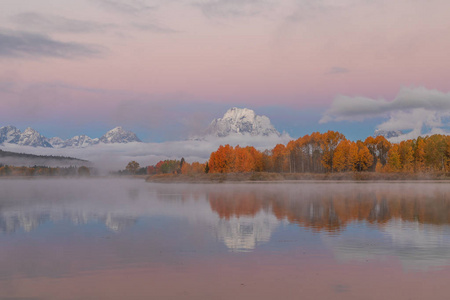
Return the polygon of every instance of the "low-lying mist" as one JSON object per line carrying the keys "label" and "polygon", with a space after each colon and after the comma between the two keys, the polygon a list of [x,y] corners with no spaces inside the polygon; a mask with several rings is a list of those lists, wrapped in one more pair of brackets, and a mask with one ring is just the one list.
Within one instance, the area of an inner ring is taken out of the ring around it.
{"label": "low-lying mist", "polygon": [[102,172],[115,171],[120,169],[124,169],[128,162],[133,160],[138,162],[142,166],[152,165],[161,160],[170,159],[181,159],[183,156],[187,162],[204,162],[209,159],[211,152],[215,151],[221,145],[229,144],[233,146],[253,146],[259,150],[263,150],[272,148],[279,143],[287,143],[290,139],[288,135],[276,136],[267,136],[234,135],[224,138],[213,138],[211,137],[207,140],[193,140],[177,141],[157,143],[138,143],[116,144],[101,144],[83,148],[50,148],[19,146],[11,144],[4,145],[4,150],[41,155],[67,156],[87,160],[93,163],[93,166]]}

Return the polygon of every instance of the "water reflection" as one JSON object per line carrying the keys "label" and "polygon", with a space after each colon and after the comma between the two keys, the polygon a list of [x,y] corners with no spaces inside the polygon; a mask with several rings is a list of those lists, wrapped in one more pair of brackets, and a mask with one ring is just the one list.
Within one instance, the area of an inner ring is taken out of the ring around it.
{"label": "water reflection", "polygon": [[250,217],[248,216],[237,217],[233,216],[226,219],[221,219],[218,221],[216,229],[218,238],[224,242],[228,249],[234,252],[246,252],[254,250],[256,246],[264,243],[269,242],[272,234],[280,224],[280,221],[274,216],[265,212],[260,212]]}
{"label": "water reflection", "polygon": [[[89,228],[96,224],[101,224],[112,233],[123,233],[120,238],[130,239],[130,233],[134,235],[129,245],[131,252],[144,253],[147,246],[142,240],[150,243],[149,232],[154,231],[160,246],[157,251],[173,251],[172,246],[201,253],[218,251],[217,240],[231,252],[249,252],[264,244],[279,247],[276,241],[270,241],[275,233],[296,235],[287,229],[286,224],[296,225],[301,234],[319,235],[320,239],[314,242],[314,247],[331,249],[337,260],[344,263],[396,257],[400,259],[405,268],[422,269],[429,267],[450,265],[450,241],[449,237],[450,207],[450,188],[448,184],[432,183],[397,184],[379,183],[319,183],[285,184],[159,185],[130,180],[48,180],[0,182],[0,231],[7,235],[13,235],[17,232],[25,232],[31,235],[44,224],[47,231],[58,230],[60,224],[68,222],[72,225],[65,229],[67,236],[78,232],[77,226]],[[104,236],[105,232],[97,233],[90,233],[91,238]],[[121,260],[130,261],[124,251]],[[135,262],[141,259],[148,260],[144,255],[140,258],[130,260]],[[189,237],[174,241],[174,236]],[[180,232],[170,231],[170,227],[178,228]],[[162,221],[166,227],[158,227]]]}
{"label": "water reflection", "polygon": [[255,188],[250,192],[246,191],[242,194],[237,191],[233,193],[214,192],[209,195],[209,201],[212,209],[222,218],[246,216],[254,216],[261,211],[270,212],[280,220],[287,219],[290,223],[294,223],[306,228],[310,228],[316,231],[337,232],[343,231],[348,224],[355,222],[364,222],[381,225],[396,219],[424,224],[446,225],[450,224],[450,187],[445,184],[422,183],[417,185],[404,183],[400,184],[331,184],[294,185],[266,186]]}
{"label": "water reflection", "polygon": [[362,262],[377,260],[385,260],[394,257],[398,259],[405,270],[426,270],[437,267],[450,266],[450,228],[447,226],[441,226],[425,224],[421,224],[417,222],[407,222],[399,220],[391,220],[384,225],[380,230],[381,235],[374,232],[369,233],[353,230],[337,236],[323,235],[322,238],[327,246],[332,250],[337,260],[343,263]]}
{"label": "water reflection", "polygon": [[[165,299],[216,299],[218,291],[224,299],[272,299],[278,297],[289,298],[300,294],[307,299],[365,299],[374,292],[379,298],[425,298],[432,293],[434,299],[447,299],[446,281],[450,273],[450,185],[439,183],[319,183],[285,184],[224,184],[214,185],[151,184],[135,180],[108,179],[102,180],[53,180],[0,180],[0,298],[85,299],[124,299]],[[436,285],[441,287],[442,294],[436,294]]]}

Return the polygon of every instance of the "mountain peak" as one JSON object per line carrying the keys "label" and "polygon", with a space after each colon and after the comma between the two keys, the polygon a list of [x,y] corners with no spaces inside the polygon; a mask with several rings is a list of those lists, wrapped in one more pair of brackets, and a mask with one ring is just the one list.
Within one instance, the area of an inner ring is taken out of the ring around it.
{"label": "mountain peak", "polygon": [[24,131],[23,133],[32,134],[37,134],[35,133],[39,134],[36,130],[30,127],[27,127]]}
{"label": "mountain peak", "polygon": [[265,116],[256,115],[256,114],[253,110],[246,108],[241,108],[233,107],[226,112],[222,118],[219,118],[212,121],[207,130],[207,135],[222,137],[228,136],[232,134],[242,134],[240,135],[248,134],[254,136],[266,136],[275,135],[280,136],[280,134],[272,125],[269,118]]}
{"label": "mountain peak", "polygon": [[124,129],[120,126],[114,128],[109,131],[99,139],[100,142],[105,143],[122,143],[137,142],[141,142],[141,141],[136,135],[136,134],[130,131]]}
{"label": "mountain peak", "polygon": [[13,138],[7,139],[6,138],[6,142],[23,146],[41,147],[52,148],[52,146],[45,137],[31,127],[26,128],[22,133],[13,126],[9,126],[10,130],[10,137],[13,133]]}
{"label": "mountain peak", "polygon": [[387,139],[398,137],[404,134],[403,133],[403,132],[399,130],[384,130],[376,129],[374,132],[374,137],[381,136],[385,137]]}

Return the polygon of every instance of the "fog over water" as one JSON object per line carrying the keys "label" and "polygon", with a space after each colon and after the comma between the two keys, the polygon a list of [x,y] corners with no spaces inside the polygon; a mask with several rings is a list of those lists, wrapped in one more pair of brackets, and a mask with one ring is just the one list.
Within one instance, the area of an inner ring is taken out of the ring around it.
{"label": "fog over water", "polygon": [[[244,299],[255,296],[260,299],[271,299],[275,290],[288,297],[301,290],[308,299],[326,298],[359,299],[376,288],[386,295],[398,294],[397,300],[425,296],[435,284],[450,274],[450,185],[446,183],[419,182],[411,183],[360,183],[306,182],[291,184],[157,184],[128,179],[41,179],[19,180],[6,179],[0,182],[0,298],[67,299],[83,298],[120,299],[120,291],[135,295],[129,299],[144,297],[179,299],[209,299],[220,294],[224,298]],[[84,285],[90,286],[69,295],[63,291]],[[423,288],[407,285],[421,278]],[[434,294],[434,299],[445,299],[443,286],[441,294]],[[315,294],[311,285],[322,291]],[[392,280],[398,281],[398,286],[392,286]],[[363,276],[368,282],[358,282]],[[382,276],[387,272],[393,279]],[[310,282],[313,273],[316,281]],[[116,282],[112,287],[106,282]]]}

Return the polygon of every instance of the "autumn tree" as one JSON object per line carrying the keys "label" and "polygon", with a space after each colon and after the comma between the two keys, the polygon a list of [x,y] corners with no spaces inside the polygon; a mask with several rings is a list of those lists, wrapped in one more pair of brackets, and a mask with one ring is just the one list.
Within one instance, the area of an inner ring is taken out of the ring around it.
{"label": "autumn tree", "polygon": [[89,168],[85,166],[82,166],[78,168],[78,172],[77,170],[79,176],[90,176],[90,172]]}
{"label": "autumn tree", "polygon": [[399,151],[399,146],[395,143],[390,149],[388,153],[387,158],[386,170],[389,172],[397,172],[401,171],[402,167],[401,162]]}
{"label": "autumn tree", "polygon": [[383,166],[386,165],[387,161],[388,151],[390,150],[391,146],[391,144],[385,137],[381,136],[377,136],[375,139],[376,146],[376,150],[377,160],[379,160]]}
{"label": "autumn tree", "polygon": [[181,174],[188,175],[196,174],[200,174],[205,173],[205,170],[206,164],[202,164],[198,162],[193,162],[192,164],[185,162],[182,165],[181,170]]}
{"label": "autumn tree", "polygon": [[361,141],[357,141],[356,145],[358,150],[357,155],[356,161],[353,162],[354,166],[354,169],[358,171],[365,171],[369,169],[369,167],[371,167],[373,163],[373,157],[366,145]]}
{"label": "autumn tree", "polygon": [[436,134],[426,138],[425,149],[425,157],[427,166],[432,170],[437,171],[444,171],[446,166],[447,158],[446,154],[447,150],[447,139],[445,136]]}
{"label": "autumn tree", "polygon": [[130,162],[129,162],[125,169],[130,173],[133,174],[137,173],[136,172],[140,167],[139,163],[135,162],[137,161],[132,161]]}
{"label": "autumn tree", "polygon": [[233,147],[228,144],[224,146],[219,146],[218,150],[212,153],[211,153],[209,161],[209,172],[214,173],[227,173],[232,171],[234,166],[234,154]]}
{"label": "autumn tree", "polygon": [[409,141],[403,141],[398,145],[399,151],[398,149],[403,172],[413,172],[414,170],[414,159],[413,144],[411,140],[407,140]]}
{"label": "autumn tree", "polygon": [[333,171],[333,158],[335,150],[338,145],[341,141],[345,139],[344,135],[338,132],[334,131],[329,131],[323,134],[322,133],[321,143],[320,143],[322,150],[322,158],[321,162],[327,171]]}
{"label": "autumn tree", "polygon": [[279,173],[288,172],[289,165],[288,160],[288,153],[286,148],[285,145],[281,144],[277,144],[272,151],[272,158],[274,171]]}
{"label": "autumn tree", "polygon": [[352,167],[350,161],[350,150],[351,142],[347,140],[344,140],[339,143],[334,152],[333,159],[333,167],[335,171],[340,172],[346,171],[353,168]]}
{"label": "autumn tree", "polygon": [[415,144],[414,155],[414,168],[415,172],[421,172],[425,171],[425,165],[426,161],[425,152],[425,141],[422,137],[418,137]]}

